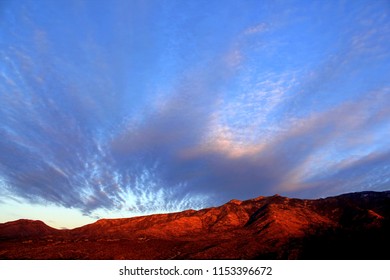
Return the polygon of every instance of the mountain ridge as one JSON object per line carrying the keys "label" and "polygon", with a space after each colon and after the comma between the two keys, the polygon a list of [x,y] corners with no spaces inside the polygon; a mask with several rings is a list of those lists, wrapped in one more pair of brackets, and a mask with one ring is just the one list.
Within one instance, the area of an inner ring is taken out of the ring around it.
{"label": "mountain ridge", "polygon": [[[231,200],[223,205],[204,209],[117,219],[101,219],[93,223],[70,230],[58,230],[50,227],[40,221],[21,220],[0,224],[0,258],[21,259],[185,259],[336,259],[340,258],[365,259],[377,259],[390,258],[389,252],[390,242],[386,236],[390,236],[390,191],[382,192],[359,192],[318,199],[305,199],[289,198],[278,195],[266,197],[262,196],[247,200]],[[359,251],[354,246],[364,248]]]}

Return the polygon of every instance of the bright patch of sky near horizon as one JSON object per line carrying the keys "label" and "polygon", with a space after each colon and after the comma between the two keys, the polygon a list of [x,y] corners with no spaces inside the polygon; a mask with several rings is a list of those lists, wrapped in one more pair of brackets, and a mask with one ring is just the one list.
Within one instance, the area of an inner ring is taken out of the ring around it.
{"label": "bright patch of sky near horizon", "polygon": [[224,1],[143,1],[0,1],[0,210],[0,222],[21,218],[40,219],[55,227],[76,227],[102,217],[119,217],[195,209],[221,204],[233,198],[244,199],[277,193],[288,196],[314,198],[356,191],[390,189],[390,39],[390,5],[388,1]]}

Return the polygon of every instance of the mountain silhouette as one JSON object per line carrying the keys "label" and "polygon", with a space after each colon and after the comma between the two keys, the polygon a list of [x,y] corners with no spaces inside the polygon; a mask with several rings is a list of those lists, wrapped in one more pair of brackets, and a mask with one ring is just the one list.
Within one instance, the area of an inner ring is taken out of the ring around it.
{"label": "mountain silhouette", "polygon": [[70,230],[58,230],[50,227],[39,221],[21,220],[0,224],[0,259],[390,259],[390,191],[384,192],[363,192],[346,194],[334,197],[312,200],[288,198],[277,195],[269,197],[260,197],[244,201],[232,200],[221,206],[198,210],[188,210],[175,213],[150,215],[139,217],[115,219],[103,219],[91,224]]}

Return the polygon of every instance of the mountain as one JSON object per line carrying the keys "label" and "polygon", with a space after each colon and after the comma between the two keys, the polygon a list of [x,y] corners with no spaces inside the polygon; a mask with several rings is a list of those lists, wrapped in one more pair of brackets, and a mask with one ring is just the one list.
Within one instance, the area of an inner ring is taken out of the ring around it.
{"label": "mountain", "polygon": [[38,220],[33,220],[21,219],[19,220],[0,224],[0,240],[13,239],[30,238],[34,238],[42,236],[46,236],[58,233],[59,230],[50,227],[43,222]]}
{"label": "mountain", "polygon": [[139,217],[118,219],[103,219],[91,224],[71,230],[56,230],[39,221],[21,220],[0,224],[0,259],[390,259],[390,191],[385,192],[361,192],[314,200],[293,199],[280,196],[262,197],[243,201],[232,200],[222,206],[209,208],[197,211],[191,210],[176,213],[152,215]]}

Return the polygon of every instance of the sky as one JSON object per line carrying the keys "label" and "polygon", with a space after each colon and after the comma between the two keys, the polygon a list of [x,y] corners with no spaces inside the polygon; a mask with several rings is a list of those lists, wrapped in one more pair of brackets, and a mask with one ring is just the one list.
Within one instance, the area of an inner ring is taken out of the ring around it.
{"label": "sky", "polygon": [[0,0],[0,222],[24,218],[41,220],[56,228],[74,228],[102,218],[117,218],[218,206],[232,199],[246,199],[277,194],[300,198],[318,198],[359,191],[382,191],[390,189],[390,4],[387,0],[322,1],[176,0],[141,1]]}

